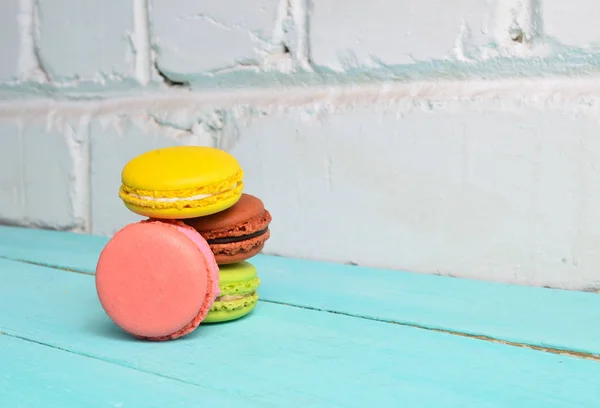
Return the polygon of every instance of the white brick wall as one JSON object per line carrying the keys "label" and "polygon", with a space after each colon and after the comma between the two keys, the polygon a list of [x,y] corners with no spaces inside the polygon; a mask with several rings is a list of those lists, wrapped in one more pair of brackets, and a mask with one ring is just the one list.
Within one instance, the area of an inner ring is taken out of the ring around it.
{"label": "white brick wall", "polygon": [[600,6],[590,0],[401,1],[385,0],[336,2],[329,0],[191,1],[134,0],[119,2],[86,1],[6,0],[0,6],[0,222],[110,235],[128,222],[140,219],[127,211],[117,197],[121,168],[130,158],[148,149],[175,144],[215,145],[236,154],[246,170],[247,191],[262,197],[274,217],[267,253],[524,284],[588,290],[600,288],[600,96],[598,36],[595,22]]}
{"label": "white brick wall", "polygon": [[[248,171],[247,187],[265,199],[277,222],[273,224],[273,235],[286,237],[269,243],[269,250],[280,254],[333,260],[434,273],[440,273],[530,284],[565,285],[565,276],[569,277],[569,285],[583,287],[598,280],[596,265],[600,262],[600,213],[599,177],[596,168],[600,168],[600,145],[597,122],[551,113],[529,110],[519,113],[450,113],[417,111],[399,120],[392,114],[375,115],[362,111],[333,116],[312,124],[290,117],[269,118],[244,129],[239,142],[232,150]],[[292,141],[281,134],[292,134]]]}
{"label": "white brick wall", "polygon": [[483,36],[482,30],[486,29],[486,15],[489,7],[487,3],[480,0],[455,0],[450,7],[446,0],[400,1],[392,2],[388,0],[352,1],[343,6],[336,0],[320,0],[314,2],[312,13],[310,34],[312,56],[315,63],[340,70],[349,65],[360,64],[406,64],[422,61],[442,59],[452,54],[457,39],[463,26],[470,26],[475,39]]}
{"label": "white brick wall", "polygon": [[153,35],[157,50],[157,65],[165,72],[192,75],[203,72],[230,68],[240,64],[258,63],[263,53],[268,52],[275,29],[279,0],[266,0],[247,2],[236,0],[226,0],[206,2],[195,2],[187,0],[168,1],[154,0],[151,4],[150,20],[153,30]]}
{"label": "white brick wall", "polygon": [[19,17],[20,12],[18,0],[5,0],[0,3],[0,52],[3,57],[2,63],[0,65],[0,80],[7,81],[14,79],[18,76],[19,52],[20,41],[19,40]]}
{"label": "white brick wall", "polygon": [[600,10],[594,0],[573,0],[568,2],[564,2],[559,0],[547,0],[542,3],[542,11],[545,33],[547,36],[556,40],[565,45],[585,48],[593,46],[597,47],[600,46],[600,31],[596,23],[600,17]]}
{"label": "white brick wall", "polygon": [[124,1],[86,0],[61,0],[59,1],[39,1],[39,15],[38,20],[39,39],[37,43],[40,58],[44,67],[53,80],[74,79],[88,79],[98,77],[110,77],[114,78],[132,76],[133,70],[132,43],[130,37],[133,31],[132,3]]}
{"label": "white brick wall", "polygon": [[0,220],[10,224],[25,224],[62,229],[74,229],[78,228],[74,207],[78,204],[73,201],[79,198],[71,192],[75,168],[71,151],[64,135],[53,131],[45,131],[43,126],[36,124],[23,126],[5,122],[0,128],[2,135],[2,146],[0,153]]}

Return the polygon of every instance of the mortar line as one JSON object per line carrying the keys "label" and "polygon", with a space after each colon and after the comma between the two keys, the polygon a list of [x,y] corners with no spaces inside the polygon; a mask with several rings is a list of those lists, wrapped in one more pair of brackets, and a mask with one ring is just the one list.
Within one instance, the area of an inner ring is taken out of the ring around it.
{"label": "mortar line", "polygon": [[135,57],[134,64],[134,72],[137,80],[141,85],[146,85],[150,82],[152,65],[151,56],[150,31],[149,20],[149,5],[148,0],[132,0],[133,14],[133,29],[132,40],[134,48]]}
{"label": "mortar line", "polygon": [[493,81],[477,80],[455,80],[396,82],[379,82],[352,86],[340,84],[306,87],[298,85],[286,87],[285,93],[279,88],[258,88],[190,91],[175,89],[168,91],[148,91],[133,95],[110,96],[104,99],[60,100],[44,97],[7,101],[0,101],[0,117],[20,118],[53,113],[57,116],[76,117],[84,114],[97,115],[134,114],[147,111],[149,107],[156,110],[185,109],[192,105],[198,109],[203,108],[222,109],[248,105],[257,108],[292,108],[309,106],[324,102],[339,107],[372,106],[410,103],[414,105],[424,101],[446,101],[464,104],[473,103],[479,107],[486,101],[495,102],[500,94],[506,103],[513,101],[519,102],[519,106],[530,101],[530,105],[548,108],[578,105],[587,109],[597,109],[600,104],[600,75],[582,78],[556,78],[532,79],[524,83],[520,78]]}

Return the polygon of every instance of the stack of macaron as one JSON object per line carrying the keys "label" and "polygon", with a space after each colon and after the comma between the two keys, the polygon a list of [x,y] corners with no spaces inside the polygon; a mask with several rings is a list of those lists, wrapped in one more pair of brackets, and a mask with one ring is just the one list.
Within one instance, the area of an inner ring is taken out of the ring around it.
{"label": "stack of macaron", "polygon": [[234,320],[249,314],[256,306],[260,281],[255,267],[247,260],[259,253],[270,236],[269,225],[272,218],[259,198],[243,193],[243,171],[235,158],[224,150],[198,146],[178,146],[149,151],[134,158],[124,167],[119,195],[128,209],[148,219],[125,226],[113,236],[101,253],[96,269],[96,288],[101,305],[109,317],[122,329],[138,338],[161,341],[178,338],[195,330],[201,322],[212,323]]}

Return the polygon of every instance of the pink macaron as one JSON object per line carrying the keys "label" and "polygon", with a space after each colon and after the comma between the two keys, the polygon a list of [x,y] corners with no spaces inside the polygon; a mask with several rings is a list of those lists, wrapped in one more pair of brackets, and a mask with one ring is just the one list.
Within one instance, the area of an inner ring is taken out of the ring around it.
{"label": "pink macaron", "polygon": [[96,267],[96,288],[100,302],[104,310],[117,326],[136,337],[149,340],[160,341],[174,339],[188,334],[195,330],[205,317],[219,293],[219,271],[213,254],[205,239],[194,229],[178,221],[147,220],[127,225],[113,236],[101,253]]}

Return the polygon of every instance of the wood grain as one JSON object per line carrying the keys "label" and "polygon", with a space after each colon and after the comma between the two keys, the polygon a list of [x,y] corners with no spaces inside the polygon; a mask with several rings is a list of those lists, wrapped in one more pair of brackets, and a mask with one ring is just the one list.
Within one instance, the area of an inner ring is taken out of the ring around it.
{"label": "wood grain", "polygon": [[[598,362],[546,353],[377,321],[277,304],[261,303],[249,317],[228,324],[202,325],[196,332],[180,340],[164,343],[143,342],[132,339],[116,328],[104,314],[96,298],[93,276],[0,259],[0,311],[0,331],[94,359],[202,387],[218,398],[223,393],[223,400],[215,402],[213,406],[228,406],[233,396],[261,406],[312,407],[361,407],[368,406],[447,407],[596,407],[599,396],[600,366]],[[88,389],[91,385],[77,386],[78,382],[92,380],[99,367],[89,371],[61,357],[44,359],[32,354],[30,365],[19,370],[23,375],[17,382],[3,383],[5,388],[17,385],[23,392],[30,390],[28,382],[35,383],[41,372],[50,372],[58,364],[63,371],[53,384],[72,384],[75,393]],[[5,367],[10,367],[17,355],[29,355],[28,342],[23,341],[23,349],[0,347],[0,359]],[[154,396],[153,380],[146,383],[132,384],[131,393],[147,392]],[[10,375],[11,369],[3,368],[3,373]],[[201,394],[197,405],[205,403]],[[124,388],[130,383],[122,379]]]}
{"label": "wood grain", "polygon": [[[591,293],[546,289],[360,267],[269,256],[257,256],[250,261],[258,267],[262,282],[260,293],[262,301],[269,301],[428,328],[444,330],[529,345],[600,355],[600,296]],[[102,237],[11,227],[0,227],[0,257],[20,260],[89,273],[94,273],[97,257],[108,239]]]}
{"label": "wood grain", "polygon": [[242,406],[265,407],[254,398],[242,398],[226,391],[215,391],[199,385],[191,384],[100,360],[5,335],[0,335],[0,403],[1,407],[24,408],[57,407],[111,407],[115,408],[124,407],[189,407],[210,405],[217,406]]}

